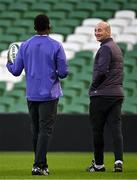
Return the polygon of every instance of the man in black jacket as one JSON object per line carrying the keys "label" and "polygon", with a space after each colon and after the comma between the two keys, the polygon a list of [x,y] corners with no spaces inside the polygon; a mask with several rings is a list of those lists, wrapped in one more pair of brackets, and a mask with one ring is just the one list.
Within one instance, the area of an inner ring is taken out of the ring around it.
{"label": "man in black jacket", "polygon": [[123,59],[122,54],[120,49],[111,37],[111,30],[110,25],[106,22],[101,22],[96,25],[95,30],[95,34],[97,41],[101,42],[101,45],[95,57],[94,67],[93,74],[93,80],[89,91],[90,99],[90,105],[89,109],[90,113],[90,119],[92,126],[93,133],[94,155],[94,159],[92,162],[91,166],[87,168],[87,172],[101,171],[105,171],[104,160],[104,140],[103,136],[104,128],[105,124],[107,123],[111,129],[113,139],[114,151],[115,160],[114,167],[114,172],[122,172],[123,158],[123,140],[121,126],[121,108],[123,100],[123,89],[122,85],[123,77]]}

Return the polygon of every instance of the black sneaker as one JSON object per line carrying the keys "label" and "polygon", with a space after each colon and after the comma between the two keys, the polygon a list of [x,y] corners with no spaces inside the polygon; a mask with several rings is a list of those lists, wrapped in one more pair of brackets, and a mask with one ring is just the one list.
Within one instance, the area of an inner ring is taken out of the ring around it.
{"label": "black sneaker", "polygon": [[42,170],[42,174],[45,175],[49,175],[49,172],[48,168],[43,168]]}
{"label": "black sneaker", "polygon": [[123,170],[122,163],[118,163],[114,164],[114,172],[122,172]]}
{"label": "black sneaker", "polygon": [[95,161],[93,159],[91,166],[90,166],[85,170],[88,172],[104,172],[105,171],[105,167],[100,168],[100,169],[95,167]]}
{"label": "black sneaker", "polygon": [[38,167],[33,167],[32,170],[32,175],[42,175],[42,169]]}
{"label": "black sneaker", "polygon": [[49,171],[48,168],[44,168],[34,167],[32,169],[32,175],[45,175],[45,176],[49,175]]}

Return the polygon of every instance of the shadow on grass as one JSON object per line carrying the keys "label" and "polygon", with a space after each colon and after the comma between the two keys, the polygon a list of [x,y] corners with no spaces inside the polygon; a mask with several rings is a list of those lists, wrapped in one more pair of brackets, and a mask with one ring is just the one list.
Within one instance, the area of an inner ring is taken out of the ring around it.
{"label": "shadow on grass", "polygon": [[[92,174],[89,173],[84,170],[74,169],[54,169],[52,170],[51,168],[50,173],[51,174],[47,177],[45,178],[52,179],[89,179],[94,176],[95,176],[95,178],[99,177],[98,178],[102,177],[104,173],[98,173]],[[31,170],[26,169],[20,170],[22,169],[15,169],[11,170],[4,170],[1,172],[0,173],[0,179],[42,179],[46,177],[44,176],[32,176],[31,174]],[[107,173],[105,173],[105,174],[109,174]],[[106,178],[106,175],[105,176]]]}
{"label": "shadow on grass", "polygon": [[105,172],[99,172],[89,173],[82,169],[71,168],[67,169],[64,168],[60,169],[50,169],[50,174],[48,177],[42,176],[32,176],[31,173],[31,169],[18,169],[6,170],[0,171],[0,179],[136,179],[137,175],[137,170],[135,169],[125,171],[122,173],[115,173],[111,171],[113,170],[108,170]]}

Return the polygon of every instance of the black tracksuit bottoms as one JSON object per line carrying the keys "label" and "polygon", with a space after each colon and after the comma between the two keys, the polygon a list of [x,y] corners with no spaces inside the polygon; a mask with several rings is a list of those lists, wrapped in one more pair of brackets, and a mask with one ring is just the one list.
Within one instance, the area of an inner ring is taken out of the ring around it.
{"label": "black tracksuit bottoms", "polygon": [[52,134],[54,127],[54,126],[56,119],[57,113],[57,109],[58,99],[54,100],[48,101],[28,101],[28,105],[29,113],[31,121],[31,127],[33,146],[35,155],[34,159],[34,163],[33,166],[36,166],[41,168],[48,167],[47,159],[46,155],[47,155],[49,140],[51,134]]}
{"label": "black tracksuit bottoms", "polygon": [[109,96],[97,96],[93,97],[90,97],[90,104],[89,108],[91,125],[92,125],[93,135],[94,155],[96,165],[100,165],[104,164],[104,138],[103,136],[105,123],[106,125],[106,122],[111,129],[112,134],[114,151],[115,161],[118,160],[124,161],[123,160],[123,141],[121,119],[121,108],[123,100],[123,97],[119,97]]}

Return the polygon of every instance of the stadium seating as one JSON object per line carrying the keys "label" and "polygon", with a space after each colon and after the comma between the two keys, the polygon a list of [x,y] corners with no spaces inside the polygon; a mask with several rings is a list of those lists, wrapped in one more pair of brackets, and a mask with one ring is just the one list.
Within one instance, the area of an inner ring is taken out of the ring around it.
{"label": "stadium seating", "polygon": [[[137,9],[136,2],[128,2],[123,5],[123,9],[125,9],[130,10],[135,12],[134,15],[137,11]],[[136,16],[135,14],[134,17]],[[129,16],[129,18],[130,18],[130,17]]]}
{"label": "stadium seating", "polygon": [[2,51],[4,49],[8,49],[9,45],[7,43],[3,42],[1,42],[0,45],[0,51]]}
{"label": "stadium seating", "polygon": [[16,35],[12,35],[8,34],[9,35],[3,36],[1,33],[0,38],[1,43],[2,42],[6,42],[4,43],[11,44],[9,43],[17,41],[17,36]]}
{"label": "stadium seating", "polygon": [[14,4],[10,4],[8,8],[9,11],[20,12],[18,13],[24,12],[28,10],[28,5],[23,3],[18,2]]}
{"label": "stadium seating", "polygon": [[19,102],[18,101],[22,96],[24,99],[25,95],[25,91],[21,89],[14,89],[14,91],[7,91],[4,95],[8,97],[12,97],[15,101],[15,102]]}
{"label": "stadium seating", "polygon": [[60,42],[63,42],[64,40],[64,36],[61,34],[53,34],[53,33],[49,35],[50,37]]}
{"label": "stadium seating", "polygon": [[60,0],[40,0],[40,2],[51,4],[51,5],[58,4]]}
{"label": "stadium seating", "polygon": [[120,9],[120,4],[115,2],[116,3],[112,2],[106,2],[108,3],[105,2],[101,4],[99,9],[102,10],[106,10],[107,12],[107,10],[112,12],[115,13],[115,11],[121,10]]}
{"label": "stadium seating", "polygon": [[81,11],[83,10],[79,11],[81,10],[77,11],[73,11],[69,13],[68,18],[75,18],[81,20],[85,19],[86,18],[90,17],[90,13],[86,11]]}
{"label": "stadium seating", "polygon": [[0,105],[0,113],[6,113],[7,111],[5,106],[1,104]]}
{"label": "stadium seating", "polygon": [[55,4],[53,8],[54,11],[63,11],[68,13],[72,11],[73,11],[74,7],[74,5],[70,3],[65,2],[67,3],[63,2],[61,3]]}
{"label": "stadium seating", "polygon": [[112,27],[121,27],[122,29],[128,26],[129,22],[127,19],[117,18],[110,18],[109,17],[108,22],[111,26]]}
{"label": "stadium seating", "polygon": [[6,32],[8,33],[6,34],[12,35],[16,35],[16,37],[20,36],[24,34],[26,34],[27,30],[26,32],[26,28],[22,27],[18,27],[14,26],[15,27],[8,28]]}
{"label": "stadium seating", "polygon": [[[14,86],[14,90],[19,90],[20,93],[20,89],[22,93],[23,92],[24,93],[26,88],[26,85],[25,80],[22,79],[22,81],[18,83],[17,82]],[[23,94],[23,95],[24,95],[25,94]]]}
{"label": "stadium seating", "polygon": [[51,19],[59,20],[63,19],[67,17],[67,12],[57,10],[55,11],[52,12],[51,10],[48,14]]}
{"label": "stadium seating", "polygon": [[137,50],[137,45],[136,43],[133,47],[133,50]]}
{"label": "stadium seating", "polygon": [[29,21],[29,19],[33,21],[34,18],[37,14],[42,13],[44,12],[42,11],[26,11],[25,13],[24,11],[22,18],[24,19],[28,19]]}
{"label": "stadium seating", "polygon": [[[94,3],[98,6],[96,7],[100,7],[103,2],[104,4],[105,0],[92,0],[92,4],[93,3]],[[86,2],[91,2],[90,0],[86,0]]]}
{"label": "stadium seating", "polygon": [[97,23],[98,23],[103,20],[100,18],[88,18],[84,20],[83,19],[82,25],[84,26],[88,26],[93,27],[91,26],[95,27]]}
{"label": "stadium seating", "polygon": [[112,17],[113,17],[113,12],[110,10],[99,10],[101,11],[96,11],[92,13],[92,17],[95,18],[100,18],[104,20],[106,20]]}
{"label": "stadium seating", "polygon": [[77,19],[73,18],[68,18],[70,19],[67,18],[65,19],[60,20],[59,25],[69,27],[75,28],[75,27],[80,25],[81,21],[80,20],[76,18]]}
{"label": "stadium seating", "polygon": [[30,28],[28,27],[33,26],[33,21],[30,19],[21,19],[23,20],[18,20],[14,22],[14,26],[19,27],[24,27],[22,28],[26,27],[24,28]]}
{"label": "stadium seating", "polygon": [[94,2],[90,1],[88,2],[79,2],[76,7],[76,12],[77,10],[80,11],[88,11],[90,13],[94,12],[95,10],[96,12],[97,6]]}
{"label": "stadium seating", "polygon": [[10,20],[2,19],[0,21],[0,27],[4,28],[4,31],[7,27],[8,29],[11,25],[11,21]]}
{"label": "stadium seating", "polygon": [[121,43],[117,43],[122,51],[124,56],[125,52],[126,54],[127,48],[127,44],[123,42],[119,42]]}
{"label": "stadium seating", "polygon": [[137,35],[137,26],[131,26],[129,27],[125,27],[125,30],[124,28],[123,33],[127,33],[133,35]]}
{"label": "stadium seating", "polygon": [[5,10],[6,10],[6,5],[2,3],[0,3],[0,12],[1,12]]}
{"label": "stadium seating", "polygon": [[9,0],[11,1],[7,0],[0,0],[0,3],[2,3],[8,6],[8,5],[16,3],[15,2],[15,0]]}
{"label": "stadium seating", "polygon": [[93,59],[93,52],[89,50],[81,50],[83,51],[76,52],[75,57],[75,58],[79,59],[83,59],[84,62],[87,68],[88,65],[88,67],[93,66],[93,62],[94,64]]}
{"label": "stadium seating", "polygon": [[94,28],[89,26],[77,26],[75,29],[75,33],[78,34],[83,34],[88,36],[88,39],[90,37],[91,33],[92,31],[93,33]]}
{"label": "stadium seating", "polygon": [[74,57],[75,53],[72,49],[65,49],[66,56],[68,60],[72,59]]}
{"label": "stadium seating", "polygon": [[1,18],[4,20],[12,20],[13,21],[19,19],[21,16],[20,12],[15,12],[14,10],[12,11],[2,11],[1,14]]}
{"label": "stadium seating", "polygon": [[82,45],[76,42],[75,43],[73,42],[69,42],[65,43],[64,41],[63,45],[64,49],[71,50],[74,52],[80,51],[81,49],[81,47]]}
{"label": "stadium seating", "polygon": [[3,96],[6,89],[6,82],[2,81],[0,83],[0,97]]}
{"label": "stadium seating", "polygon": [[21,0],[22,3],[30,5],[35,4],[36,1],[34,0]]}
{"label": "stadium seating", "polygon": [[116,36],[117,36],[122,32],[122,28],[117,26],[112,26],[111,29],[112,36],[115,40]]}
{"label": "stadium seating", "polygon": [[[121,5],[121,9],[123,7],[124,3],[125,3],[129,0],[123,0],[125,1],[121,0],[111,0],[112,3],[117,3]],[[110,0],[105,0],[108,2],[110,2]]]}
{"label": "stadium seating", "polygon": [[74,58],[69,61],[70,70],[72,66],[77,68],[78,73],[79,72],[82,72],[84,66],[85,68],[86,64],[84,60],[82,59],[84,58]]}
{"label": "stadium seating", "polygon": [[51,9],[51,5],[47,3],[46,2],[46,6],[45,3],[35,3],[31,5],[30,10],[33,11],[42,11],[44,13],[48,13]]}
{"label": "stadium seating", "polygon": [[88,36],[81,34],[70,34],[69,36],[68,34],[66,41],[69,42],[76,42],[77,44],[77,42],[81,44],[83,44],[87,42],[89,38],[88,37]]}
{"label": "stadium seating", "polygon": [[128,77],[133,71],[136,66],[136,60],[135,59],[131,57],[126,57],[125,55],[124,62],[124,67],[125,79],[128,79]]}
{"label": "stadium seating", "polygon": [[127,45],[128,50],[132,50],[135,43],[136,45],[137,42],[136,35],[125,33],[124,34],[118,35],[116,37],[116,42],[125,42]]}
{"label": "stadium seating", "polygon": [[3,100],[0,101],[0,112],[27,112],[26,103],[24,99],[25,95],[25,86],[24,75],[18,78],[12,77],[7,71],[5,67],[5,60],[7,55],[7,51],[2,51],[8,49],[10,43],[17,41],[17,42],[21,42],[32,36],[35,32],[33,28],[33,20],[36,15],[40,13],[45,13],[49,15],[51,24],[51,31],[50,36],[62,43],[66,53],[70,70],[70,73],[67,79],[61,81],[63,87],[64,97],[60,99],[58,110],[61,113],[88,113],[88,107],[89,101],[88,94],[88,90],[91,81],[95,54],[100,45],[96,41],[94,34],[95,25],[100,21],[105,20],[109,22],[112,28],[112,36],[116,41],[122,50],[124,57],[124,85],[125,99],[122,110],[123,113],[137,113],[137,104],[134,99],[137,97],[136,91],[137,79],[136,77],[137,67],[137,13],[136,0],[85,0],[18,0],[0,0],[0,75],[0,96]]}
{"label": "stadium seating", "polygon": [[87,43],[83,46],[83,50],[90,50],[95,54],[100,46],[98,42],[96,42],[92,41]]}
{"label": "stadium seating", "polygon": [[54,27],[52,31],[52,33],[60,34],[64,35],[64,38],[68,35],[72,33],[73,32],[73,28],[64,26],[57,26],[59,27]]}
{"label": "stadium seating", "polygon": [[122,112],[128,114],[136,114],[137,113],[137,109],[135,105],[133,104],[129,104],[129,102],[125,100],[122,106]]}
{"label": "stadium seating", "polygon": [[130,50],[132,51],[127,51],[125,54],[125,56],[127,59],[130,58],[128,59],[133,58],[136,60],[137,63],[137,51],[135,50]]}
{"label": "stadium seating", "polygon": [[[136,13],[133,11],[129,9],[130,10],[124,10],[116,11],[115,14],[115,18],[118,18],[130,20],[134,19],[136,17]],[[130,6],[130,2],[128,5]],[[126,9],[128,9],[127,7]]]}
{"label": "stadium seating", "polygon": [[137,18],[133,19],[132,18],[131,25],[135,26],[134,25],[136,26],[137,24]]}
{"label": "stadium seating", "polygon": [[26,104],[26,101],[24,105],[21,101],[20,103],[13,105],[15,106],[10,106],[9,111],[9,113],[28,113],[27,102]]}
{"label": "stadium seating", "polygon": [[2,96],[1,99],[0,105],[4,106],[5,107],[5,111],[3,112],[8,112],[10,107],[14,105],[15,103],[14,98],[10,97]]}

